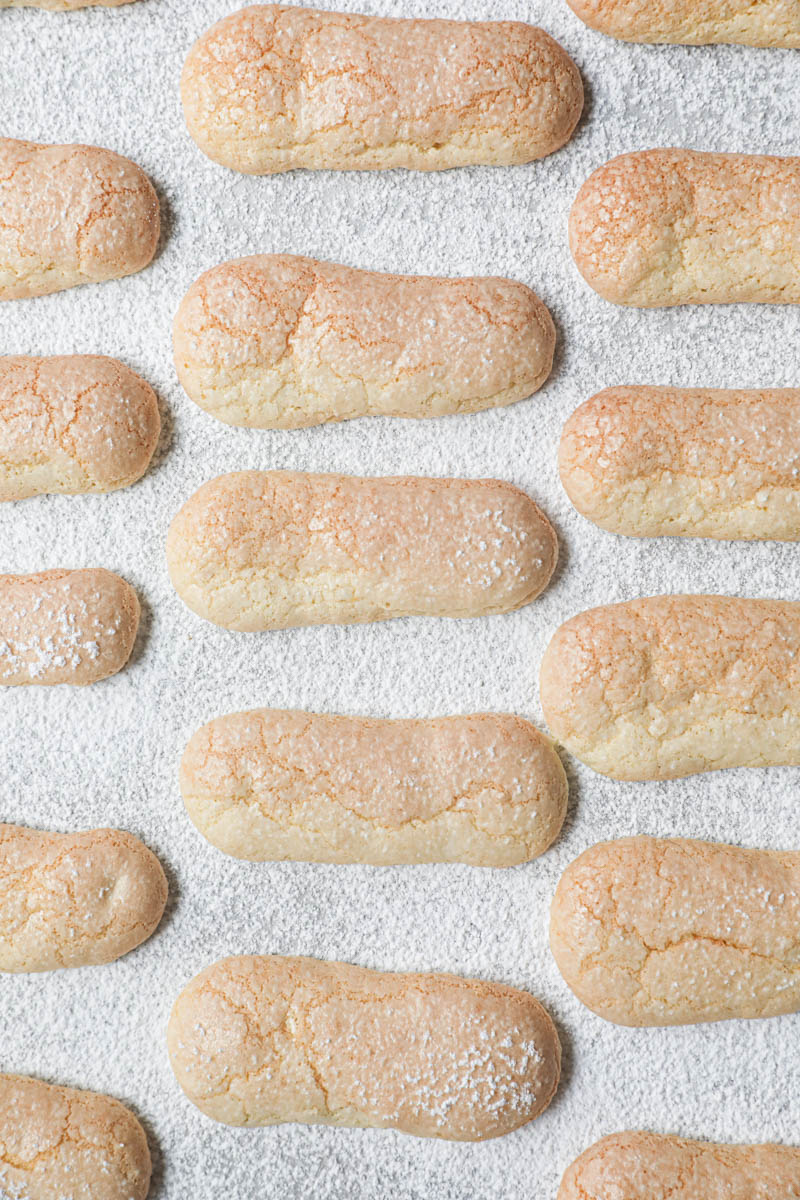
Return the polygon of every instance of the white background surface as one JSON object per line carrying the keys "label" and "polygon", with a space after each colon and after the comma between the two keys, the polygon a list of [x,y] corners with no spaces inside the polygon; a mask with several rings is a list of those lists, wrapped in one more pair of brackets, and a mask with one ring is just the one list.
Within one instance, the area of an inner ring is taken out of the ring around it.
{"label": "white background surface", "polygon": [[[797,848],[799,770],[738,771],[664,784],[620,784],[570,763],[571,805],[564,836],[542,860],[505,873],[450,866],[385,869],[237,863],[206,845],[185,817],[176,779],[179,755],[193,729],[216,714],[268,704],[401,717],[512,709],[541,723],[536,677],[543,648],[557,624],[587,605],[661,591],[711,591],[798,599],[797,546],[615,539],[577,517],[560,488],[554,463],[560,427],[574,406],[603,386],[619,383],[800,387],[797,309],[747,307],[643,313],[615,309],[589,292],[571,264],[565,236],[568,208],[584,176],[614,153],[657,145],[798,154],[800,61],[794,51],[626,47],[587,31],[560,0],[340,0],[337,7],[394,16],[524,19],[544,25],[573,54],[585,75],[588,110],[571,145],[546,161],[516,169],[472,169],[432,175],[299,173],[267,179],[238,177],[206,161],[184,132],[177,91],[182,59],[196,35],[235,7],[235,0],[142,0],[125,8],[55,15],[26,10],[0,12],[0,133],[36,141],[97,143],[131,156],[150,172],[164,205],[164,237],[157,262],[134,278],[1,307],[0,353],[100,352],[118,356],[153,383],[163,405],[164,435],[151,472],[136,487],[103,498],[46,497],[1,507],[0,571],[102,565],[124,574],[139,590],[146,615],[130,668],[90,689],[10,689],[0,696],[0,819],[61,831],[110,824],[132,830],[157,851],[169,873],[172,895],[165,923],[146,945],[113,966],[0,980],[0,1069],[110,1092],[132,1105],[152,1137],[156,1197],[466,1200],[552,1200],[566,1165],[596,1137],[635,1126],[711,1139],[800,1141],[798,1018],[661,1031],[617,1029],[584,1011],[563,984],[547,949],[548,906],[557,878],[570,860],[596,840],[633,833],[693,836],[775,848]],[[441,969],[503,980],[534,991],[554,1013],[564,1037],[565,1066],[561,1091],[544,1117],[512,1136],[480,1146],[425,1142],[390,1132],[294,1127],[243,1132],[212,1124],[185,1101],[168,1067],[163,1034],[172,1000],[188,978],[217,957],[238,952],[301,953],[390,969]],[[428,422],[371,419],[301,432],[236,431],[217,423],[183,396],[171,366],[170,323],[182,294],[199,272],[231,256],[286,250],[376,269],[431,274],[508,274],[531,284],[551,307],[560,331],[556,371],[543,392],[511,409]],[[462,622],[410,619],[369,627],[321,628],[251,636],[225,633],[192,617],[169,587],[162,546],[171,515],[203,480],[244,467],[504,477],[528,490],[558,525],[563,559],[553,585],[539,601],[515,615]]]}

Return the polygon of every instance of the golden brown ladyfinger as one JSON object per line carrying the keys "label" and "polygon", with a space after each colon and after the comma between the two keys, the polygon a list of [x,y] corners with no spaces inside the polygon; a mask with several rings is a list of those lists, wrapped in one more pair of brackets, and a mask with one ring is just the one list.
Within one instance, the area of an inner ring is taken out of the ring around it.
{"label": "golden brown ladyfinger", "polygon": [[794,0],[649,0],[645,3],[640,0],[567,0],[579,17],[596,30],[626,41],[649,43],[677,43],[699,45],[714,43],[738,43],[761,47],[800,48],[800,11]]}
{"label": "golden brown ladyfinger", "polygon": [[84,1200],[145,1200],[150,1186],[151,1160],[144,1129],[131,1111],[118,1101],[102,1094],[52,1085],[27,1077],[0,1074],[0,1195],[15,1200],[63,1200],[67,1197]]}
{"label": "golden brown ladyfinger", "polygon": [[470,412],[509,404],[535,393],[551,372],[556,334],[548,309],[526,285],[502,278],[451,279],[392,275],[365,271],[290,255],[259,255],[227,262],[206,272],[191,286],[176,315],[173,339],[176,369],[187,394],[206,411],[228,424],[270,428],[295,428],[367,415],[427,417]]}
{"label": "golden brown ladyfinger", "polygon": [[127,486],[145,474],[161,432],[158,405],[153,389],[131,370],[113,358],[77,355],[48,357],[12,356],[0,357],[0,501],[21,499],[44,493],[106,492]]}
{"label": "golden brown ladyfinger", "polygon": [[215,963],[190,982],[175,1002],[168,1029],[169,1054],[178,1081],[190,1100],[208,1116],[227,1124],[257,1126],[290,1122],[395,1129],[418,1136],[471,1142],[501,1136],[531,1121],[550,1104],[560,1075],[560,1043],[551,1019],[533,996],[504,985],[449,975],[383,973],[340,963],[271,956],[232,958]]}
{"label": "golden brown ladyfinger", "polygon": [[35,972],[113,962],[149,938],[162,918],[167,896],[167,881],[156,856],[138,839],[120,830],[102,829],[73,834],[43,832],[16,825],[0,824],[0,972]]}
{"label": "golden brown ladyfinger", "polygon": [[171,524],[167,541],[167,559],[172,582],[184,602],[199,616],[232,630],[255,631],[303,625],[364,622],[411,615],[470,617],[513,611],[535,598],[549,582],[557,560],[557,540],[549,521],[525,493],[503,481],[398,477],[366,478],[281,471],[269,472],[245,471],[219,477],[202,486],[184,505]]}
{"label": "golden brown ladyfinger", "polygon": [[140,608],[135,591],[124,579],[104,569],[81,569],[77,570],[54,570],[28,575],[0,575],[0,686],[35,684],[62,684],[86,685],[99,681],[121,670],[131,655],[138,627]]}
{"label": "golden brown ladyfinger", "polygon": [[127,276],[146,267],[155,254],[160,232],[159,202],[149,179],[135,163],[109,150],[83,145],[46,145],[0,137],[0,301],[39,296],[89,282],[97,282]]}
{"label": "golden brown ladyfinger", "polygon": [[582,404],[565,423],[559,449],[559,468],[563,486],[578,511],[607,531],[639,537],[674,536],[800,540],[800,389],[753,391],[640,387],[611,387]]}
{"label": "golden brown ladyfinger", "polygon": [[788,1200],[800,1194],[800,1149],[774,1144],[748,1145],[725,1145],[687,1140],[640,1131],[632,1131],[607,1136],[588,1148],[568,1169],[563,1178],[557,1200],[608,1200],[610,1196],[628,1200],[738,1200]]}
{"label": "golden brown ladyfinger", "polygon": [[199,729],[187,746],[181,764],[181,790],[190,818],[205,837],[220,850],[242,859],[377,863],[464,862],[479,866],[509,867],[535,858],[550,846],[563,824],[567,799],[566,774],[550,742],[526,721],[512,715],[479,714],[427,720],[385,720],[269,709],[222,716]]}
{"label": "golden brown ladyfinger", "polygon": [[760,1018],[795,1012],[800,1008],[800,854],[748,849],[699,841],[634,837],[595,845],[565,870],[552,901],[550,936],[552,952],[565,981],[584,1004],[604,1019],[626,1026],[678,1025],[738,1018]]}
{"label": "golden brown ladyfinger", "polygon": [[698,595],[667,595],[604,606],[578,614],[557,629],[544,655],[540,681],[541,702],[550,731],[568,750],[598,772],[621,780],[666,779],[728,767],[800,764],[800,603]]}
{"label": "golden brown ladyfinger", "polygon": [[481,163],[503,165],[529,162],[557,150],[570,138],[583,108],[583,88],[578,69],[560,45],[542,30],[519,22],[474,22],[385,18],[272,4],[249,7],[224,18],[200,37],[191,50],[182,73],[181,94],[189,133],[211,159],[240,172],[263,174],[298,168],[373,169],[400,167],[429,170]]}
{"label": "golden brown ladyfinger", "polygon": [[800,234],[800,158],[704,153],[680,149],[657,149],[623,155],[596,170],[581,188],[570,215],[570,243],[575,263],[588,284],[604,298],[620,305],[647,307],[733,302],[800,303],[800,263],[795,250]]}

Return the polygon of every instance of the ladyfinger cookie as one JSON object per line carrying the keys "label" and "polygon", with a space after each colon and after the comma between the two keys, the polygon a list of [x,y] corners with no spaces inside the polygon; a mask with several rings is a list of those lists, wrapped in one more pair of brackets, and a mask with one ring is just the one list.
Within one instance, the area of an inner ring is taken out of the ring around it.
{"label": "ladyfinger cookie", "polygon": [[160,417],[155,393],[143,379],[115,359],[97,356],[62,356],[45,358],[17,356],[0,358],[0,501],[17,500],[44,493],[106,492],[127,486],[145,474],[160,434]]}
{"label": "ladyfinger cookie", "polygon": [[503,985],[448,975],[386,973],[306,958],[233,957],[210,966],[187,985],[172,1010],[167,1039],[173,1069],[188,1098],[210,1118],[232,1125],[261,1126],[287,1122],[395,1129],[421,1137],[475,1142],[509,1133],[537,1117],[551,1103],[560,1075],[560,1043],[549,1015],[531,995]]}
{"label": "ladyfinger cookie", "polygon": [[161,920],[167,897],[167,882],[159,861],[140,840],[122,831],[104,828],[76,834],[42,832],[14,825],[0,824],[0,972],[35,972],[113,962],[149,938]]}
{"label": "ladyfinger cookie", "polygon": [[561,481],[574,506],[586,517],[610,532],[641,537],[670,535],[720,538],[800,540],[800,390],[734,391],[620,386],[602,392],[580,406],[569,418],[562,433],[559,454]]}
{"label": "ladyfinger cookie", "polygon": [[542,30],[519,22],[475,22],[381,18],[270,4],[246,8],[221,20],[196,41],[186,61],[180,86],[188,131],[204,153],[222,165],[244,173],[267,174],[298,168],[368,169],[405,168],[432,170],[474,164],[508,165],[529,162],[558,150],[571,136],[584,106],[580,72],[561,46]]}
{"label": "ladyfinger cookie", "polygon": [[697,595],[667,595],[599,607],[577,615],[558,629],[544,654],[539,694],[550,731],[567,749],[599,773],[623,780],[668,779],[728,767],[800,764],[800,603]]}
{"label": "ladyfinger cookie", "polygon": [[97,282],[127,276],[146,267],[155,254],[160,231],[159,202],[149,179],[135,163],[106,149],[83,145],[43,145],[0,137],[0,283],[0,301],[39,296],[89,282]]}
{"label": "ladyfinger cookie", "polygon": [[548,309],[526,285],[502,278],[430,278],[374,273],[289,255],[258,255],[222,264],[201,276],[185,296],[173,325],[176,370],[187,394],[209,413],[228,424],[267,428],[296,428],[366,415],[431,417],[508,405],[537,391],[551,372],[556,333]]}
{"label": "ladyfinger cookie", "polygon": [[798,944],[800,925],[800,854],[747,849],[692,840],[633,837],[592,846],[568,867],[558,884],[552,904],[550,936],[552,952],[565,981],[583,1004],[608,1021],[627,1026],[679,1025],[728,1019],[776,1016],[800,1010],[800,960]]}
{"label": "ladyfinger cookie", "polygon": [[130,656],[138,628],[140,608],[136,593],[126,581],[105,569],[52,570],[30,575],[0,575],[0,686],[35,684],[61,684],[88,685],[121,671]]}
{"label": "ladyfinger cookie", "polygon": [[796,201],[800,182],[800,159],[697,152],[679,149],[658,149],[620,156],[595,171],[581,188],[570,216],[570,244],[575,261],[586,282],[604,298],[621,305],[655,307],[689,304],[744,302],[800,303],[800,269],[794,249],[800,236],[800,207]]}
{"label": "ladyfinger cookie", "polygon": [[569,5],[585,23],[602,33],[630,42],[702,45],[716,43],[736,43],[761,47],[800,48],[800,13],[794,0],[652,0],[644,6],[640,0],[568,0]]}
{"label": "ladyfinger cookie", "polygon": [[611,1134],[592,1145],[569,1167],[562,1180],[557,1200],[608,1200],[611,1196],[626,1200],[766,1200],[792,1200],[800,1194],[800,1149],[780,1145],[725,1145],[691,1141],[639,1131]]}
{"label": "ladyfinger cookie", "polygon": [[0,1195],[15,1200],[127,1200],[145,1200],[150,1186],[151,1160],[144,1129],[130,1110],[107,1095],[47,1084],[30,1078],[0,1073]]}
{"label": "ladyfinger cookie", "polygon": [[566,774],[551,743],[528,722],[511,715],[482,714],[427,720],[385,720],[266,709],[223,716],[202,727],[190,740],[181,763],[181,790],[190,818],[207,840],[226,853],[249,860],[286,860],[386,864],[432,862],[463,862],[478,866],[505,867],[531,860],[549,848],[560,830],[567,806]]}
{"label": "ladyfinger cookie", "polygon": [[221,476],[200,487],[174,518],[167,538],[167,560],[173,585],[190,609],[205,619],[229,629],[248,632],[304,625],[365,622],[410,615],[471,617],[511,611],[533,600],[547,585],[557,560],[557,541],[550,522],[525,493],[503,481],[397,477],[368,478],[283,471],[268,472],[246,471]]}

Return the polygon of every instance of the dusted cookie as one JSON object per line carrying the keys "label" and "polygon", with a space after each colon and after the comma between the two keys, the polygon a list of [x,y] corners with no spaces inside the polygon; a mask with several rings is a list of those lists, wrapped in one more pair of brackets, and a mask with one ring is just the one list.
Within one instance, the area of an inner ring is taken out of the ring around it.
{"label": "dusted cookie", "polygon": [[159,205],[154,189],[143,171],[135,163],[110,151],[86,145],[42,145],[0,137],[0,301],[39,296],[89,282],[97,282],[127,276],[146,267],[155,254],[160,230]]}
{"label": "dusted cookie", "polygon": [[131,0],[0,0],[0,8],[9,7],[36,7],[53,11],[71,11],[81,8],[95,6],[115,7],[131,2]]}
{"label": "dusted cookie", "polygon": [[531,395],[544,383],[552,367],[556,333],[548,309],[526,285],[502,278],[448,279],[380,274],[288,255],[260,255],[228,262],[205,273],[193,284],[181,305],[174,324],[175,363],[180,380],[191,398],[213,415],[230,424],[270,428],[295,428],[365,415],[429,417],[506,405]]}
{"label": "dusted cookie", "polygon": [[571,136],[583,108],[583,88],[578,69],[560,45],[543,31],[524,23],[389,19],[270,4],[246,8],[219,21],[195,43],[186,61],[180,86],[188,130],[203,152],[222,165],[245,173],[266,174],[298,168],[375,169],[398,167],[428,170],[483,163],[502,165],[530,162],[559,149]]}
{"label": "dusted cookie", "polygon": [[733,391],[619,386],[602,392],[580,406],[565,423],[559,450],[561,482],[574,505],[585,517],[611,532],[644,537],[669,535],[724,538],[800,540],[800,390]]}
{"label": "dusted cookie", "polygon": [[506,867],[536,858],[554,841],[564,820],[568,783],[559,759],[548,740],[529,723],[515,716],[486,714],[428,720],[385,720],[266,709],[220,717],[200,729],[188,743],[181,765],[181,789],[190,818],[207,839],[224,852],[249,860],[298,860],[375,863],[464,862],[480,866]]}
{"label": "dusted cookie", "polygon": [[589,285],[606,299],[622,305],[646,307],[736,302],[800,303],[800,260],[796,251],[800,236],[800,159],[696,152],[678,149],[659,149],[623,155],[596,170],[580,190],[570,216],[570,244],[577,267]]}
{"label": "dusted cookie", "polygon": [[745,1200],[792,1200],[800,1194],[800,1150],[780,1145],[723,1145],[690,1141],[638,1131],[616,1134],[603,1138],[588,1149],[569,1167],[562,1181],[557,1200],[608,1200],[611,1196],[626,1200]]}
{"label": "dusted cookie", "polygon": [[282,471],[268,472],[245,471],[219,477],[204,485],[187,501],[172,522],[167,541],[167,559],[172,582],[184,602],[201,617],[232,630],[253,631],[319,624],[364,622],[411,615],[467,617],[512,611],[534,599],[547,585],[557,560],[557,541],[549,521],[527,495],[510,484],[495,480],[403,478],[367,478]]}
{"label": "dusted cookie", "polygon": [[746,849],[691,840],[632,837],[593,846],[570,865],[559,882],[552,904],[550,938],[553,955],[567,984],[585,1005],[604,1019],[626,1026],[678,1025],[738,1018],[770,1017],[800,1010],[800,854]]}
{"label": "dusted cookie", "polygon": [[576,14],[594,29],[627,41],[650,43],[708,44],[726,42],[768,47],[800,48],[800,12],[796,0],[644,0],[567,0]]}
{"label": "dusted cookie", "polygon": [[14,825],[0,824],[0,972],[34,972],[112,962],[151,937],[162,916],[167,897],[166,877],[156,857],[135,836],[117,830],[101,829],[75,834],[46,833]]}
{"label": "dusted cookie", "polygon": [[119,672],[130,657],[139,623],[140,606],[133,588],[117,575],[102,569],[54,570],[28,575],[0,575],[0,686],[32,684],[91,684]]}
{"label": "dusted cookie", "polygon": [[132,484],[146,472],[160,433],[160,418],[155,394],[148,384],[116,359],[96,356],[64,356],[45,358],[18,356],[0,358],[0,501],[21,499],[43,493],[107,492]]}
{"label": "dusted cookie", "polygon": [[211,1118],[233,1125],[259,1126],[289,1122],[397,1129],[418,1136],[473,1142],[509,1133],[538,1116],[552,1100],[560,1074],[560,1043],[550,1017],[531,995],[503,985],[449,975],[380,973],[340,963],[274,956],[229,958],[213,965],[194,978],[177,999],[169,1022],[168,1045],[173,1069],[188,1098]]}
{"label": "dusted cookie", "polygon": [[106,1095],[56,1086],[20,1076],[0,1075],[0,1196],[22,1200],[145,1200],[150,1185],[151,1159],[143,1128],[128,1108]]}
{"label": "dusted cookie", "polygon": [[697,595],[655,596],[589,610],[569,620],[556,631],[543,657],[540,684],[541,703],[552,734],[572,753],[600,773],[622,780],[667,779],[728,767],[800,764],[800,603]]}

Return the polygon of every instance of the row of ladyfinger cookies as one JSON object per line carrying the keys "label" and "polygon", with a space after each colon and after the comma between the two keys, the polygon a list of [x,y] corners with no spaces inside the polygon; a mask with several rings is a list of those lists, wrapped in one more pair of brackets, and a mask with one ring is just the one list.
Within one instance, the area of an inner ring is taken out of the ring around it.
{"label": "row of ladyfinger cookies", "polygon": [[[215,962],[187,985],[173,1008],[166,1037],[173,1070],[186,1095],[206,1115],[225,1124],[259,1126],[295,1122],[394,1129],[418,1136],[473,1141],[506,1135],[536,1118],[549,1104],[560,1081],[560,1043],[546,1010],[529,994],[504,985],[446,975],[403,975],[302,958],[244,956]],[[786,1012],[786,988],[798,991],[792,951],[799,912],[780,911],[788,889],[796,883],[799,855],[762,854],[693,842],[628,839],[590,850],[564,875],[553,902],[551,941],[563,971],[575,949],[569,942],[579,925],[590,933],[583,952],[584,985],[597,1012],[630,1025]],[[159,865],[135,838],[105,830],[79,835],[48,835],[5,825],[0,836],[17,868],[25,870],[30,914],[28,969],[105,961],[143,937],[142,926],[157,921],[166,891]],[[96,1200],[140,1200],[149,1190],[150,1158],[143,1130],[129,1111],[108,1097],[0,1074],[0,1187],[3,1195],[49,1200],[86,1193]],[[662,1194],[686,1200],[794,1196],[800,1186],[800,1150],[776,1146],[713,1146],[636,1132],[604,1139],[584,1153],[565,1173],[558,1198],[648,1200]],[[121,888],[115,869],[123,864],[127,892],[144,902],[133,912],[120,895],[102,915],[103,895]],[[677,890],[683,899],[671,928],[663,928],[664,898]],[[723,941],[712,927],[717,903],[728,923]],[[82,918],[79,954],[68,931],[75,918]],[[754,911],[766,891],[777,917]],[[751,954],[737,944],[743,933],[759,943]],[[691,907],[702,928],[687,936]]]}
{"label": "row of ladyfinger cookies", "polygon": [[[727,42],[766,47],[800,48],[800,16],[791,0],[659,0],[644,6],[640,0],[566,0],[582,21],[603,33],[628,41],[651,43],[706,44]],[[69,11],[93,6],[118,7],[132,0],[0,0],[0,7],[37,7],[54,11]]]}

